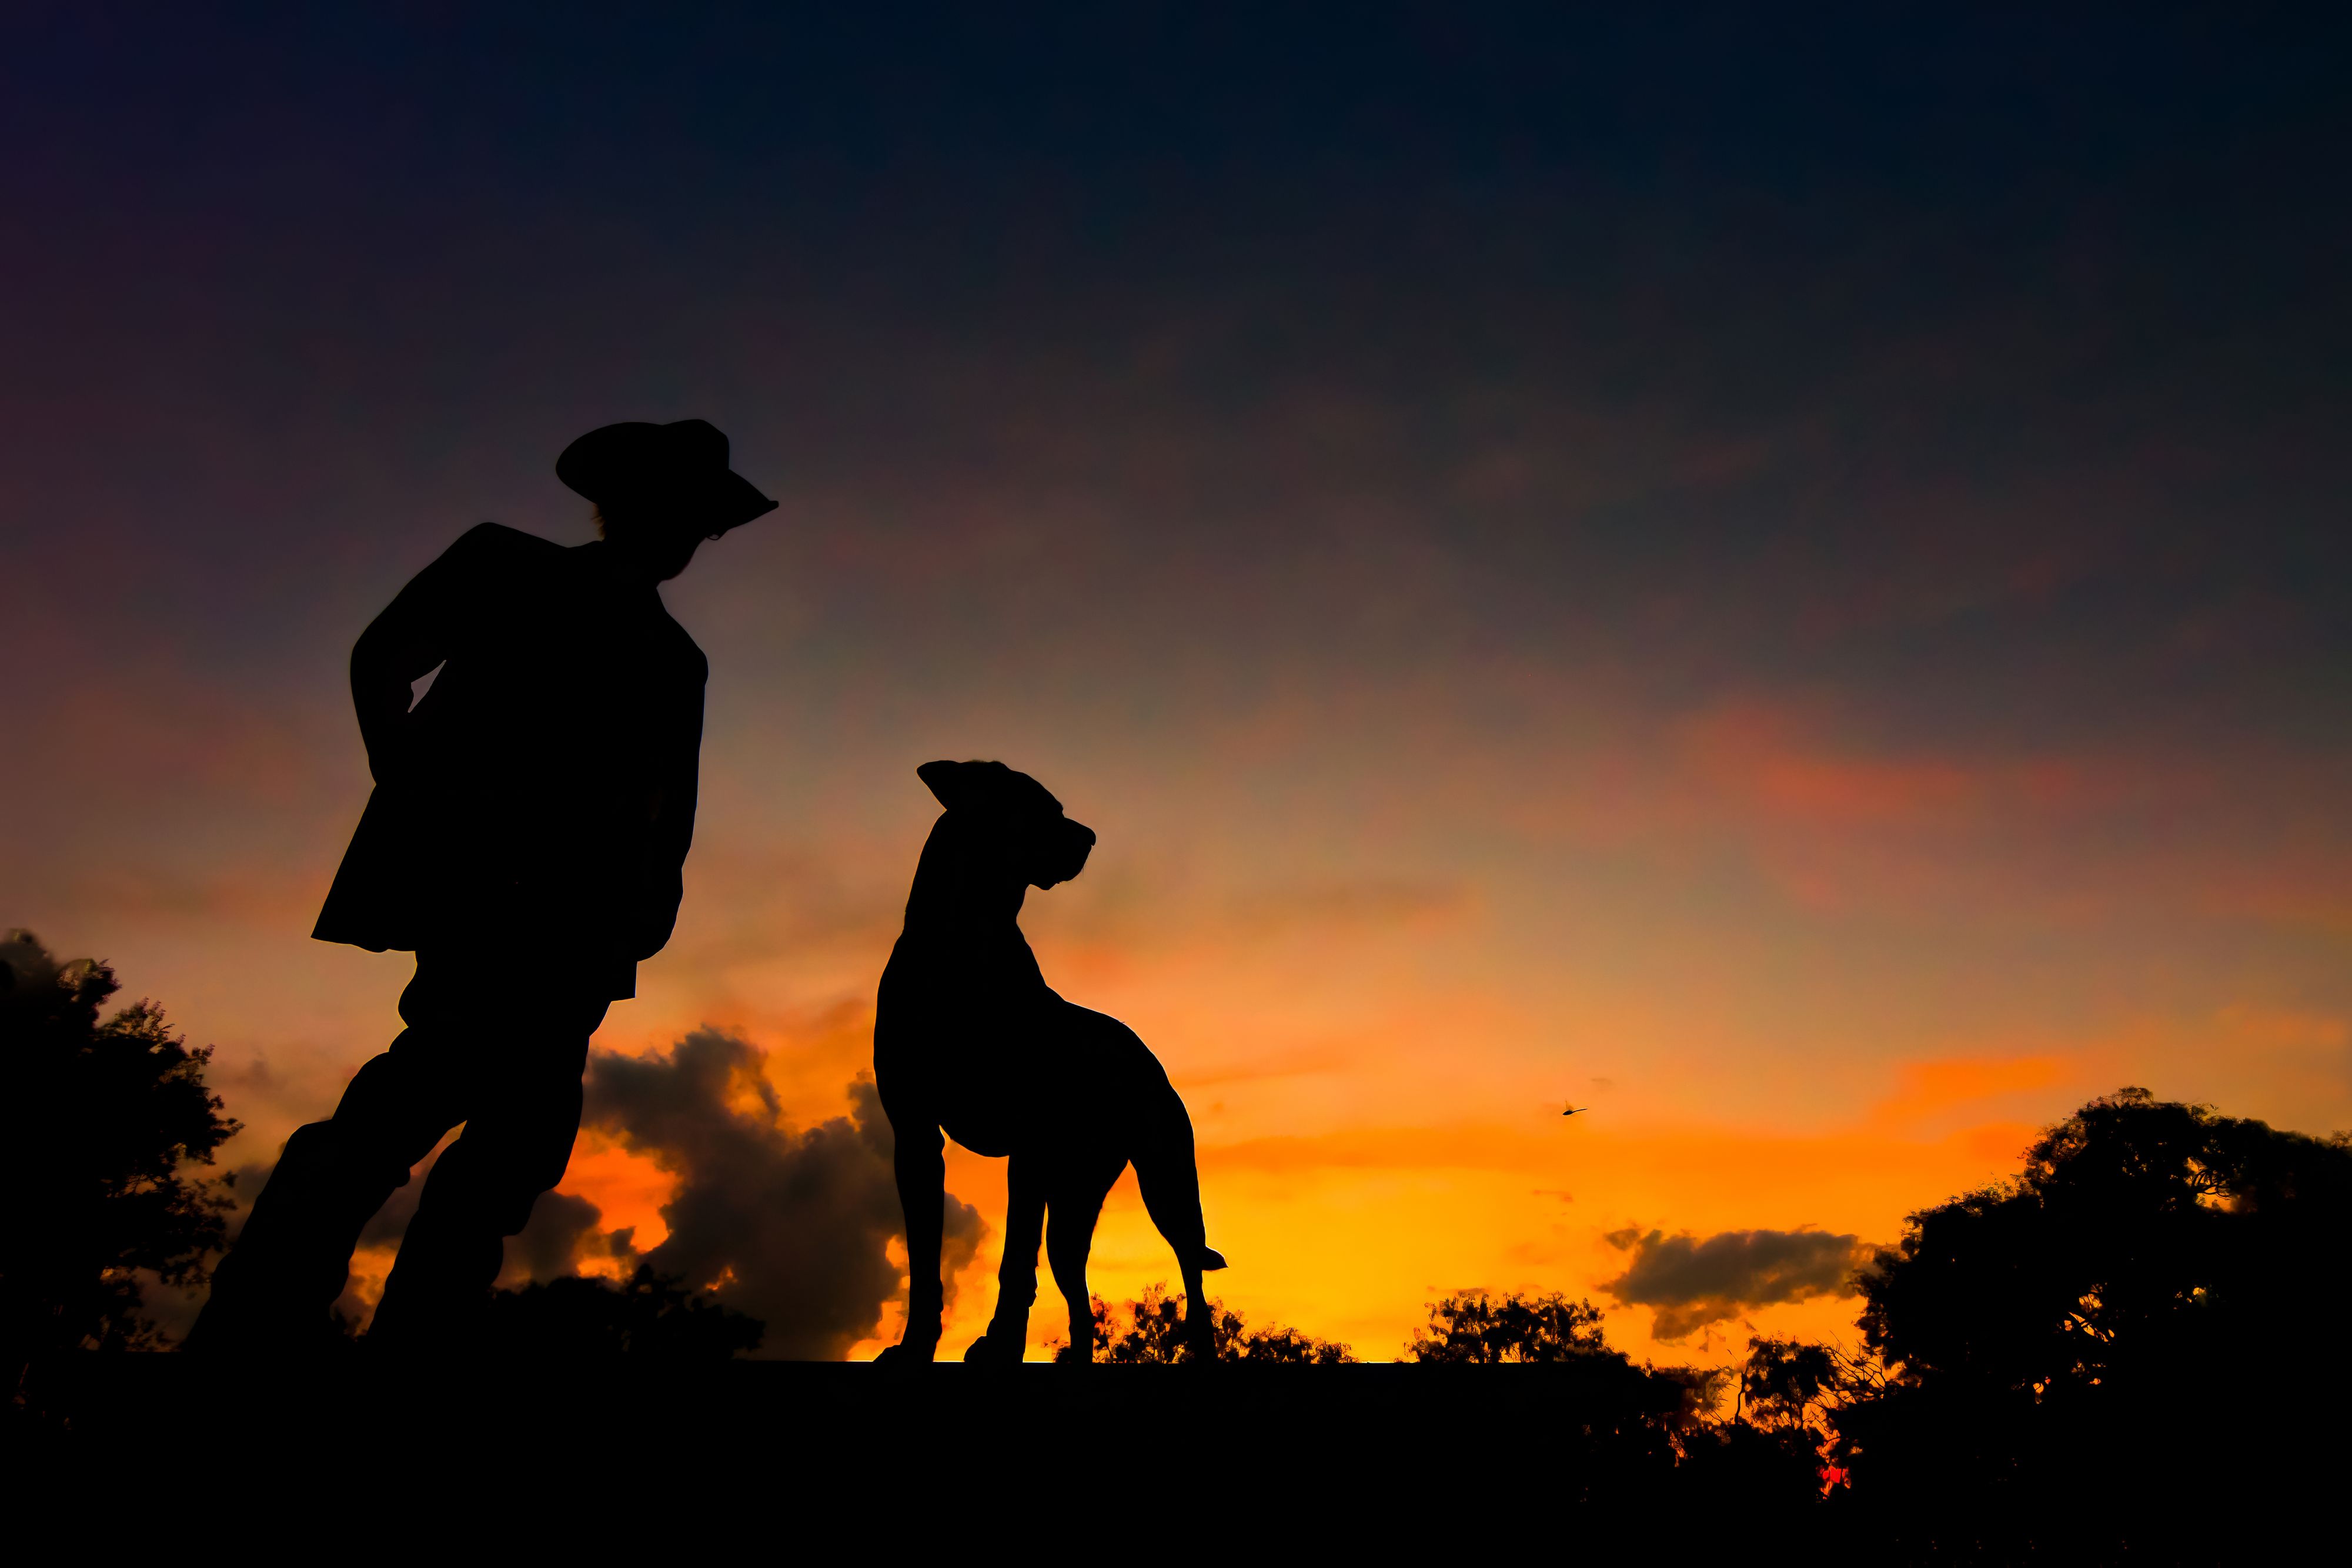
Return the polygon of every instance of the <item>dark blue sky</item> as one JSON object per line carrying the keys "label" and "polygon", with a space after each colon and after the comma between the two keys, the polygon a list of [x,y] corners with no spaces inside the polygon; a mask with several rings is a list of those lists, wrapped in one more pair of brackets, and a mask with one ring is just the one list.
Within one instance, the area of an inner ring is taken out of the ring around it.
{"label": "dark blue sky", "polygon": [[[1801,26],[1754,7],[1649,9],[1630,22],[1528,7],[1159,8],[1011,22],[959,7],[780,15],[766,8],[63,7],[13,12],[0,103],[9,246],[10,486],[34,555],[105,549],[124,605],[277,663],[286,584],[317,595],[324,636],[458,512],[495,507],[571,429],[622,410],[734,409],[739,441],[803,490],[858,497],[872,528],[1008,468],[1003,421],[1056,432],[1105,468],[1134,441],[1184,446],[1182,471],[1108,479],[1125,532],[1181,531],[1237,583],[1298,549],[1299,493],[1375,496],[1483,591],[1476,626],[1432,633],[1602,657],[1637,639],[1668,700],[1693,700],[1737,669],[1853,665],[1854,649],[1811,632],[1884,598],[1952,601],[1868,657],[1921,695],[1880,722],[2058,729],[2147,718],[2133,655],[2196,613],[2266,625],[2250,657],[2167,688],[2213,722],[2326,726],[2346,683],[2346,367],[2352,360],[2342,34],[2303,11],[1814,9]],[[1338,398],[1379,413],[1317,452],[1290,425],[1299,403]],[[1707,624],[1697,640],[1644,632],[1637,609],[1665,602]],[[1528,454],[1581,448],[1574,496]],[[357,522],[387,504],[415,525]]]}
{"label": "dark blue sky", "polygon": [[[10,491],[34,555],[102,547],[151,623],[308,583],[334,625],[443,524],[433,507],[493,507],[574,427],[625,408],[737,410],[738,440],[803,490],[862,497],[873,528],[1008,465],[1003,421],[1114,456],[1135,441],[1182,444],[1182,471],[1108,480],[1136,539],[1181,529],[1240,580],[1294,548],[1298,491],[1376,496],[1486,591],[1474,637],[1549,651],[1578,632],[1622,651],[1644,604],[1698,605],[1711,634],[1644,651],[1677,700],[1744,668],[1852,658],[1810,633],[1876,599],[1950,598],[1951,612],[1870,655],[1919,687],[1933,725],[2105,723],[2098,692],[2053,689],[2053,655],[2098,666],[2200,612],[2273,627],[2201,702],[2289,726],[2327,723],[2346,675],[2345,397],[2352,349],[2343,33],[2305,8],[2003,10],[1648,8],[1631,21],[1528,6],[1141,8],[1010,21],[962,7],[780,15],[766,7],[58,7],[17,9],[0,37],[9,220]],[[1336,397],[1371,422],[1303,447],[1297,405]],[[273,618],[230,612],[257,661],[279,657]],[[1581,447],[1574,496],[1528,455]],[[325,522],[392,503],[418,530]]]}

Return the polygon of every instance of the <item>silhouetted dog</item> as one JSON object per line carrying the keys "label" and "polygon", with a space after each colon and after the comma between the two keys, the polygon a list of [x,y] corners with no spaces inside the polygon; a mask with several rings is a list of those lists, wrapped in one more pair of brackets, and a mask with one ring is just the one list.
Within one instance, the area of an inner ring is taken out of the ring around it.
{"label": "silhouetted dog", "polygon": [[986,1333],[967,1351],[966,1361],[1019,1361],[1035,1288],[1041,1225],[1054,1277],[1069,1307],[1073,1359],[1088,1359],[1094,1331],[1085,1266],[1103,1199],[1130,1161],[1153,1222],[1175,1249],[1187,1298],[1186,1339],[1200,1360],[1209,1356],[1210,1317],[1203,1304],[1202,1273],[1225,1264],[1205,1243],[1192,1123],[1160,1062],[1131,1030],[1112,1018],[1070,1004],[1049,988],[1016,922],[1028,887],[1049,888],[1079,873],[1096,840],[1038,783],[1000,763],[930,761],[917,771],[946,810],[925,843],[908,904],[904,929],[880,981],[874,1057],[878,1090],[896,1137],[896,1173],[908,1228],[911,1302],[899,1356],[929,1361],[937,1346],[943,1298],[939,1271],[944,1194],[943,1133],[981,1155],[1010,1156],[1008,1210],[998,1305]]}

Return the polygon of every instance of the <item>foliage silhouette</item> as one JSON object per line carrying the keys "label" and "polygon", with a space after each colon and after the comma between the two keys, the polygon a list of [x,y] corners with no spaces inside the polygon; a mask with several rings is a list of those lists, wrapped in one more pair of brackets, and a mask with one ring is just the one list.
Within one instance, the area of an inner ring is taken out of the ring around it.
{"label": "foliage silhouette", "polygon": [[1511,1293],[1497,1301],[1483,1294],[1447,1295],[1428,1306],[1428,1325],[1416,1332],[1405,1353],[1410,1360],[1434,1364],[1475,1364],[1561,1362],[1574,1357],[1608,1354],[1601,1326],[1603,1314],[1587,1301],[1570,1301],[1559,1293],[1530,1298]]}
{"label": "foliage silhouette", "polygon": [[[1238,1353],[1229,1359],[1261,1364],[1334,1365],[1356,1363],[1358,1358],[1347,1343],[1319,1339],[1289,1325],[1275,1324],[1260,1330],[1246,1330],[1239,1315],[1219,1309],[1219,1327],[1230,1322],[1234,1327],[1233,1339]],[[1221,1346],[1220,1360],[1225,1358]]]}
{"label": "foliage silhouette", "polygon": [[1676,1479],[1680,1495],[1739,1521],[1742,1533],[1753,1538],[1780,1531],[1803,1529],[1827,1507],[1819,1436],[1805,1429],[1759,1424],[1742,1418],[1686,1427],[1680,1436],[1680,1459]]}
{"label": "foliage silhouette", "polygon": [[765,1328],[760,1320],[726,1308],[641,1264],[625,1282],[572,1275],[493,1293],[484,1337],[489,1346],[503,1353],[551,1359],[589,1360],[624,1354],[682,1361],[721,1361],[758,1349]]}
{"label": "foliage silhouette", "polygon": [[[1423,1374],[1426,1397],[1475,1400],[1514,1391],[1519,1407],[1495,1412],[1496,1429],[1478,1439],[1483,1484],[1515,1492],[1539,1491],[1559,1501],[1620,1509],[1664,1505],[1688,1493],[1696,1458],[1706,1458],[1710,1477],[1748,1476],[1754,1469],[1744,1446],[1730,1453],[1707,1418],[1720,1403],[1726,1375],[1716,1369],[1639,1364],[1606,1343],[1602,1312],[1588,1301],[1558,1295],[1464,1293],[1447,1294],[1428,1306],[1428,1322],[1402,1350],[1405,1360],[1420,1366],[1478,1371]],[[1775,1472],[1789,1508],[1804,1508],[1814,1491],[1810,1468],[1790,1491],[1786,1466]]]}
{"label": "foliage silhouette", "polygon": [[59,966],[29,930],[16,929],[0,937],[0,1071],[23,1113],[0,1148],[0,1185],[12,1205],[9,1244],[0,1254],[0,1343],[11,1391],[20,1389],[28,1364],[37,1357],[79,1347],[149,1348],[163,1339],[143,1311],[142,1273],[176,1287],[200,1284],[222,1235],[227,1181],[194,1174],[238,1128],[204,1081],[212,1048],[190,1048],[168,1029],[160,1007],[142,999],[100,1021],[100,1006],[120,988],[110,967],[86,958]]}
{"label": "foliage silhouette", "polygon": [[1429,1322],[1406,1347],[1405,1359],[1425,1365],[1541,1364],[1580,1374],[1584,1405],[1577,1417],[1622,1427],[1649,1427],[1671,1439],[1696,1430],[1718,1402],[1726,1375],[1721,1370],[1678,1366],[1634,1365],[1628,1356],[1606,1344],[1602,1313],[1587,1301],[1570,1301],[1561,1294],[1534,1296],[1462,1293],[1442,1297],[1428,1308]]}
{"label": "foliage silhouette", "polygon": [[2128,1090],[2090,1103],[2032,1145],[2019,1179],[1916,1214],[1899,1248],[1880,1252],[1863,1277],[1862,1330],[1872,1350],[1906,1369],[1906,1384],[1947,1379],[2063,1402],[2085,1389],[2163,1376],[2224,1331],[2258,1333],[2343,1301],[2349,1272],[2340,1239],[2352,1215],[2352,1146],[2341,1136],[2326,1142]]}
{"label": "foliage silhouette", "polygon": [[2257,1521],[2238,1511],[2181,1508],[2184,1498],[2263,1498],[2271,1519],[2328,1493],[2321,1476],[2334,1445],[2305,1441],[2309,1392],[2301,1379],[2263,1362],[2260,1348],[2288,1333],[2326,1343],[2352,1324],[2345,1236],[2352,1233],[2352,1147],[2344,1136],[2320,1140],[2128,1089],[2091,1102],[2034,1143],[2017,1179],[1915,1213],[1900,1245],[1879,1251],[1862,1277],[1864,1354],[1763,1342],[1744,1383],[1766,1418],[1832,1433],[1832,1462],[1852,1479],[1854,1505],[1903,1555],[2078,1552],[2096,1558],[2245,1555]]}
{"label": "foliage silhouette", "polygon": [[1758,1335],[1735,1382],[1736,1404],[1728,1420],[1685,1432],[1683,1443],[1684,1477],[1690,1493],[1733,1512],[1755,1528],[1774,1524],[1797,1529],[1826,1505],[1826,1494],[1848,1480],[1844,1468],[1831,1461],[1835,1416],[1857,1396],[1883,1384],[1868,1357],[1853,1356],[1832,1345]]}
{"label": "foliage silhouette", "polygon": [[[1186,1299],[1157,1283],[1146,1287],[1139,1296],[1113,1310],[1095,1297],[1092,1312],[1098,1325],[1095,1360],[1118,1364],[1176,1364],[1191,1361],[1194,1354],[1186,1336]],[[1357,1359],[1349,1344],[1318,1339],[1295,1328],[1276,1324],[1258,1330],[1249,1329],[1243,1315],[1211,1298],[1203,1304],[1213,1331],[1214,1360],[1239,1364],[1331,1365],[1354,1363]]]}
{"label": "foliage silhouette", "polygon": [[1833,1345],[1771,1336],[1752,1338],[1748,1359],[1739,1375],[1735,1418],[1801,1442],[1818,1459],[1834,1440],[1838,1416],[1860,1400],[1883,1393],[1888,1385],[1884,1367],[1874,1356],[1849,1352]]}

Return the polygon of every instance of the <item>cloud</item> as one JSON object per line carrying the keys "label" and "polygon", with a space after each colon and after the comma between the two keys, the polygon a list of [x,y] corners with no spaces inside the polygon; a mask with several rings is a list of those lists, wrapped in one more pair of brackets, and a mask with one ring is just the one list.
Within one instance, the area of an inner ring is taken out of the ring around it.
{"label": "cloud", "polygon": [[1654,1335],[1662,1340],[1679,1340],[1710,1323],[1732,1318],[1753,1307],[1850,1293],[1852,1273],[1869,1250],[1854,1235],[1834,1235],[1802,1228],[1792,1231],[1762,1229],[1723,1232],[1702,1239],[1687,1232],[1672,1237],[1632,1228],[1608,1234],[1609,1244],[1633,1256],[1625,1273],[1601,1285],[1622,1303],[1654,1308]]}
{"label": "cloud", "polygon": [[513,1289],[528,1282],[549,1281],[575,1273],[581,1258],[601,1253],[628,1256],[633,1234],[625,1229],[607,1234],[601,1229],[601,1210],[589,1199],[556,1190],[540,1196],[523,1231],[509,1240],[499,1283]]}
{"label": "cloud", "polygon": [[[705,1029],[686,1036],[670,1053],[639,1057],[594,1052],[587,1077],[584,1123],[677,1175],[679,1185],[660,1211],[670,1233],[642,1260],[768,1324],[762,1354],[791,1359],[835,1359],[877,1329],[885,1304],[903,1294],[904,1276],[886,1250],[903,1228],[891,1163],[892,1135],[870,1080],[850,1084],[851,1113],[795,1131],[762,1072],[764,1053],[735,1035]],[[977,1209],[947,1197],[945,1267],[950,1281],[971,1260],[985,1228]]]}
{"label": "cloud", "polygon": [[1715,787],[1769,816],[1825,821],[1843,827],[1885,823],[1917,823],[1948,819],[1979,807],[2006,779],[1986,767],[1943,757],[1879,757],[1840,754],[1807,730],[1800,715],[1784,706],[1749,700],[1718,704],[1685,721],[1683,738],[1686,757]]}

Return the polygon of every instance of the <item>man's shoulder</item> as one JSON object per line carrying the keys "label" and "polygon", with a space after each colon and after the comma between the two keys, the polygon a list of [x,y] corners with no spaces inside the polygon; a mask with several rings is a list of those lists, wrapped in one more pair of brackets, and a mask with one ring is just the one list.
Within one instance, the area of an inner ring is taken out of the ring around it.
{"label": "man's shoulder", "polygon": [[431,570],[486,589],[494,584],[516,585],[545,578],[560,569],[567,551],[555,542],[487,520],[469,528],[443,552]]}
{"label": "man's shoulder", "polygon": [[485,521],[466,531],[449,549],[449,556],[462,555],[480,559],[554,561],[565,554],[565,548],[556,542],[494,522]]}

